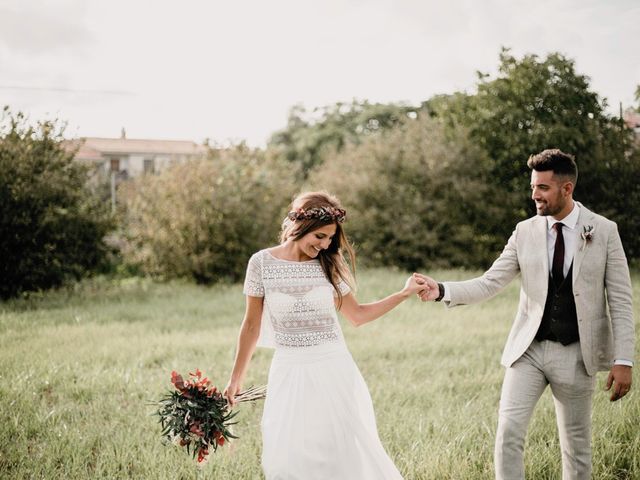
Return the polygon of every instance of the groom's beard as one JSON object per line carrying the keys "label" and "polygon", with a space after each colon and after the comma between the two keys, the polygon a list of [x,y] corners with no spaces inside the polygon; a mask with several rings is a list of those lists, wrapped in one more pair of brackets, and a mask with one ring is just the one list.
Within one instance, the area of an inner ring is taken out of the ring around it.
{"label": "groom's beard", "polygon": [[548,205],[541,205],[539,208],[536,204],[536,209],[537,215],[541,216],[545,216],[554,215],[554,212],[550,211],[547,206]]}
{"label": "groom's beard", "polygon": [[565,205],[559,203],[553,206],[549,206],[548,202],[537,202],[535,203],[537,215],[544,216],[553,216],[561,212]]}

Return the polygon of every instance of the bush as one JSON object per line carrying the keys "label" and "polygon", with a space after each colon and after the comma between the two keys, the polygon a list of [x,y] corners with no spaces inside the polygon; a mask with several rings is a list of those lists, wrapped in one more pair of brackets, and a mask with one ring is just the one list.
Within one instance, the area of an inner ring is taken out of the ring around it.
{"label": "bush", "polygon": [[421,115],[415,120],[408,120],[402,125],[362,143],[348,147],[326,160],[324,165],[310,175],[310,183],[315,188],[324,188],[337,195],[347,210],[346,230],[367,264],[396,266],[410,270],[448,266],[478,267],[490,264],[507,240],[502,236],[495,234],[496,226],[504,222],[500,202],[506,194],[488,183],[485,176],[491,165],[480,149],[470,143],[463,128],[445,129],[439,121]]}
{"label": "bush", "polygon": [[207,159],[193,161],[173,166],[159,175],[141,177],[124,185],[120,192],[124,202],[123,220],[125,241],[123,253],[126,262],[148,275],[166,278],[188,278],[200,283],[209,283],[225,279],[236,281],[243,278],[248,260],[252,253],[276,241],[281,219],[295,189],[291,164],[258,150],[251,150],[242,145],[227,150],[212,151]]}
{"label": "bush", "polygon": [[13,114],[5,107],[0,124],[0,259],[0,298],[6,299],[26,291],[45,289],[57,286],[70,279],[76,279],[103,265],[108,250],[103,240],[112,225],[110,217],[98,203],[87,186],[87,169],[73,160],[73,153],[67,152],[62,146],[63,127],[56,121],[39,122],[35,127],[27,125],[27,121],[21,113]]}

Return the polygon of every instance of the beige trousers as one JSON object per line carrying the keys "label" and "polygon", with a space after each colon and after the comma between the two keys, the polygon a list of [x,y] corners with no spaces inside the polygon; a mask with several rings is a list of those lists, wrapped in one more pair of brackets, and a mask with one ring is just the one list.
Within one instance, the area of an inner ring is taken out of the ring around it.
{"label": "beige trousers", "polygon": [[524,445],[528,424],[535,406],[547,385],[550,385],[554,400],[562,457],[563,480],[586,480],[591,478],[591,418],[592,398],[595,386],[595,376],[588,376],[584,366],[579,342],[564,346],[558,342],[534,340],[526,352],[510,367],[506,370],[500,402],[498,425],[495,448],[496,480],[524,480]]}

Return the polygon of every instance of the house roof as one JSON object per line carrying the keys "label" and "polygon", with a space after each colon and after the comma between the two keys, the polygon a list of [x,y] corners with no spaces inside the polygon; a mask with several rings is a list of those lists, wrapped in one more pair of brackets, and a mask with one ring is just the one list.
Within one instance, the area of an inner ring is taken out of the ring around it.
{"label": "house roof", "polygon": [[104,158],[104,155],[113,154],[155,154],[178,155],[197,155],[206,153],[206,147],[191,141],[138,139],[118,138],[85,137],[65,142],[65,148],[70,150],[77,149],[76,158],[84,160],[99,160]]}
{"label": "house roof", "polygon": [[100,161],[104,159],[104,158],[101,152],[85,144],[78,140],[74,141],[64,142],[64,146],[67,151],[73,151],[78,150],[75,154],[75,158],[81,160],[96,161]]}
{"label": "house roof", "polygon": [[206,152],[206,147],[199,145],[192,141],[166,140],[132,139],[124,138],[113,138],[85,137],[83,146],[102,153],[143,153],[196,155]]}

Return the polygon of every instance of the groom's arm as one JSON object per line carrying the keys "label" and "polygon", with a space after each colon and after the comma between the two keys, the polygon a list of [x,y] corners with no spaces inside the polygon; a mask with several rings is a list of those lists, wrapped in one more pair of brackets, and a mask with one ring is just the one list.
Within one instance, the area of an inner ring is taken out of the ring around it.
{"label": "groom's arm", "polygon": [[614,359],[619,360],[625,360],[632,363],[635,349],[635,337],[632,300],[632,288],[627,261],[618,232],[617,227],[614,226],[609,236],[607,247],[607,260],[605,274],[605,284],[608,308],[610,314],[614,343]]}
{"label": "groom's arm", "polygon": [[495,295],[514,279],[520,271],[517,250],[517,246],[518,226],[517,226],[499,257],[492,265],[482,276],[469,280],[457,282],[446,282],[442,284],[444,288],[442,300],[449,307],[468,304],[475,303],[485,300]]}
{"label": "groom's arm", "polygon": [[605,274],[605,285],[614,341],[614,365],[609,374],[606,384],[607,391],[613,387],[611,397],[612,402],[621,398],[631,389],[633,357],[635,349],[635,333],[632,302],[632,288],[627,261],[617,228],[614,224],[607,242],[607,260]]}

